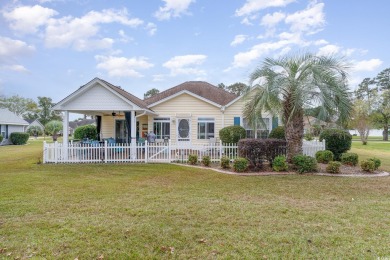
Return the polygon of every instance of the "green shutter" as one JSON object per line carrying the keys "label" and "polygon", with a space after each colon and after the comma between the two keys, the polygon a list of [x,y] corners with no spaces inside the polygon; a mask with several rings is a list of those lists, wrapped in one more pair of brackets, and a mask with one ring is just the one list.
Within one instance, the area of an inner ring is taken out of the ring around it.
{"label": "green shutter", "polygon": [[278,117],[273,117],[272,120],[272,129],[276,128],[277,126],[278,128]]}
{"label": "green shutter", "polygon": [[234,125],[240,125],[240,117],[234,117]]}

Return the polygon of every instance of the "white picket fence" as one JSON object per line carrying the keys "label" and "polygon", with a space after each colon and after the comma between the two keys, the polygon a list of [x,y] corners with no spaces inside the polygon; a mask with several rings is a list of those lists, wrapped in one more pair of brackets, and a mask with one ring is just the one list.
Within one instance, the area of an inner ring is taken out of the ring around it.
{"label": "white picket fence", "polygon": [[[48,143],[44,142],[43,153],[43,163],[122,163],[126,162],[139,163],[158,163],[185,162],[188,160],[188,156],[194,154],[198,156],[199,162],[206,155],[210,156],[211,162],[219,162],[222,156],[226,156],[233,161],[237,156],[238,144],[231,144],[213,143],[205,144],[183,143],[173,143],[169,142],[161,143],[137,143],[133,144],[129,143],[118,144],[120,143],[111,144],[104,142],[87,144],[79,143],[70,143],[65,146],[61,143]],[[317,151],[325,149],[325,142],[313,141],[304,141],[303,146],[303,153],[307,155],[314,156]]]}

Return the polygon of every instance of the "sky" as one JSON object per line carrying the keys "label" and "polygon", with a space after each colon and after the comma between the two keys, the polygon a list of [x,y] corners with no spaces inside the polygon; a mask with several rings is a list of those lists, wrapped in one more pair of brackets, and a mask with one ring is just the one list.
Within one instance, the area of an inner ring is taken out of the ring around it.
{"label": "sky", "polygon": [[349,72],[350,89],[354,89],[366,77],[374,77],[384,69],[390,67],[389,41],[390,37],[389,0],[331,0],[327,1],[313,0],[108,0],[0,0],[0,95],[10,96],[17,95],[36,100],[37,96],[48,96],[56,103],[97,76],[141,98],[149,89],[156,88],[162,91],[187,81],[200,80],[216,85],[222,83],[228,85],[238,82],[248,83],[249,74],[267,57],[276,58],[280,56],[308,52],[321,55],[334,55],[345,58],[351,65]]}

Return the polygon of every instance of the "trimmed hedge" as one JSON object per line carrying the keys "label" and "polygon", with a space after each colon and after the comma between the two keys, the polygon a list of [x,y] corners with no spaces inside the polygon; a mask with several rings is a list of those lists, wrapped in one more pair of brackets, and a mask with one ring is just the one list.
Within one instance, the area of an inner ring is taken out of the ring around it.
{"label": "trimmed hedge", "polygon": [[86,125],[78,127],[77,127],[74,132],[74,139],[78,139],[82,140],[84,138],[92,139],[93,140],[97,139],[97,130],[95,125]]}
{"label": "trimmed hedge", "polygon": [[211,163],[211,159],[210,156],[206,155],[204,157],[203,155],[201,162],[204,166],[209,167]]}
{"label": "trimmed hedge", "polygon": [[22,145],[26,144],[29,138],[29,134],[28,133],[20,132],[13,132],[12,134],[11,132],[10,138],[11,142],[15,145]]}
{"label": "trimmed hedge", "polygon": [[326,168],[326,172],[328,173],[332,173],[335,174],[340,173],[340,168],[342,164],[340,162],[336,161],[330,161]]}
{"label": "trimmed hedge", "polygon": [[248,166],[248,160],[245,158],[239,157],[235,159],[233,163],[233,167],[236,172],[243,172],[247,170]]}
{"label": "trimmed hedge", "polygon": [[192,165],[196,165],[198,161],[198,156],[195,154],[190,154],[188,157],[188,162]]}
{"label": "trimmed hedge", "polygon": [[222,156],[220,162],[221,168],[225,169],[229,169],[230,167],[230,159],[228,157],[224,156]]}
{"label": "trimmed hedge", "polygon": [[304,155],[298,155],[293,157],[292,161],[295,166],[298,173],[313,172],[315,172],[317,169],[317,162],[315,158],[310,156]]}
{"label": "trimmed hedge", "polygon": [[354,153],[343,153],[341,156],[341,162],[346,165],[353,166],[359,165],[358,164],[358,154]]}
{"label": "trimmed hedge", "polygon": [[222,128],[219,132],[219,136],[223,144],[224,143],[236,143],[241,139],[245,138],[246,136],[246,132],[245,128],[235,125],[237,126],[230,126]]}
{"label": "trimmed hedge", "polygon": [[375,170],[375,162],[371,160],[363,160],[360,165],[361,165],[361,169],[368,172],[374,172]]}
{"label": "trimmed hedge", "polygon": [[280,139],[285,140],[285,130],[284,126],[279,126],[273,129],[272,130],[269,135],[268,138]]}
{"label": "trimmed hedge", "polygon": [[326,150],[328,150],[332,151],[334,155],[334,159],[338,161],[341,159],[341,155],[351,149],[352,137],[350,133],[344,130],[336,129],[326,129],[321,132],[319,139],[320,141],[325,140]]}
{"label": "trimmed hedge", "polygon": [[273,161],[272,165],[272,169],[277,172],[284,171],[288,170],[288,165],[286,161],[286,157],[284,156],[276,156]]}
{"label": "trimmed hedge", "polygon": [[317,161],[317,162],[321,163],[325,163],[326,164],[332,161],[333,161],[334,156],[332,152],[328,150],[324,150],[316,152],[315,157]]}
{"label": "trimmed hedge", "polygon": [[263,161],[268,161],[271,165],[275,157],[279,155],[285,155],[286,151],[286,144],[287,144],[285,140],[277,139],[241,139],[238,143],[238,155],[245,158],[249,160],[250,166],[256,169],[262,167]]}
{"label": "trimmed hedge", "polygon": [[0,144],[3,140],[3,137],[4,136],[0,135]]}
{"label": "trimmed hedge", "polygon": [[366,160],[373,161],[374,163],[375,170],[377,170],[381,165],[381,160],[375,157],[371,157],[373,158],[369,158]]}

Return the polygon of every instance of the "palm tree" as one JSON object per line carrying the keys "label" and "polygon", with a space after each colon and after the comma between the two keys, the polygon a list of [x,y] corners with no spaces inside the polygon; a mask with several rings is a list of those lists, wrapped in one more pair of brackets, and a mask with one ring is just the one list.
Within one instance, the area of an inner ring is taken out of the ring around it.
{"label": "palm tree", "polygon": [[340,123],[344,122],[350,118],[352,109],[352,103],[348,93],[346,68],[349,68],[342,59],[330,56],[316,56],[311,54],[295,55],[276,59],[266,58],[261,67],[257,68],[250,76],[250,86],[247,90],[246,95],[247,98],[243,113],[248,120],[250,124],[254,125],[263,112],[268,112],[274,115],[280,114],[285,125],[287,145],[287,158],[290,162],[292,157],[298,154],[302,153],[302,144],[304,124],[303,123],[304,109],[311,107],[320,106],[319,117],[325,118],[330,115],[337,115]]}

